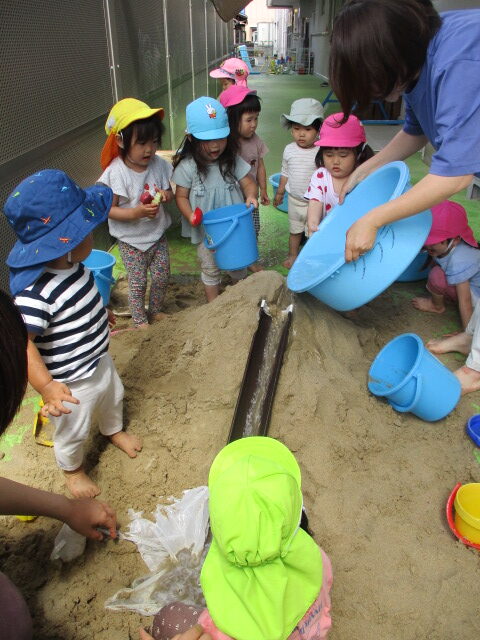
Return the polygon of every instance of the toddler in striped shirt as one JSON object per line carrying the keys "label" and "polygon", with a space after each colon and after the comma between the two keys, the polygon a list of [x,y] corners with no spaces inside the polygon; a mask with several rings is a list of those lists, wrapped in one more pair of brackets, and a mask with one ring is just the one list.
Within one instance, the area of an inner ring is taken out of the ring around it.
{"label": "toddler in striped shirt", "polygon": [[[44,404],[42,411],[45,416],[50,415],[55,427],[54,448],[57,464],[63,471],[67,487],[75,498],[95,497],[101,490],[87,475],[83,466],[83,449],[94,413],[98,419],[100,432],[131,457],[135,457],[142,447],[139,438],[123,430],[123,386],[108,351],[109,339],[109,317],[91,272],[82,263],[93,248],[92,231],[107,218],[114,194],[108,186],[94,186],[83,190],[63,172],[58,170],[42,170],[22,181],[14,190],[5,203],[4,211],[18,239],[7,259],[10,272],[10,288],[24,319],[28,333],[28,371],[30,384],[41,394]],[[75,404],[72,410],[64,403]]]}

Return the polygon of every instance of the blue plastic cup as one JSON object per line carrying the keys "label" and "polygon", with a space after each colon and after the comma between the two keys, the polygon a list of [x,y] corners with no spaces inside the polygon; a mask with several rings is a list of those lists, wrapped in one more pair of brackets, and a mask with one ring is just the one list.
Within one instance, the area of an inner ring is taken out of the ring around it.
{"label": "blue plastic cup", "polygon": [[92,271],[97,287],[102,297],[105,306],[109,303],[111,287],[115,282],[115,280],[112,276],[113,270],[116,260],[114,256],[104,251],[93,249],[87,258],[82,263]]}

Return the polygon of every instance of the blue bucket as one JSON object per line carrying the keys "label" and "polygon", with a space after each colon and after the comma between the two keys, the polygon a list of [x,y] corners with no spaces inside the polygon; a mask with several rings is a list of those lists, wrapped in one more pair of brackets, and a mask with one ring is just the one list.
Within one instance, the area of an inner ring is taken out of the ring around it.
{"label": "blue bucket", "polygon": [[[277,173],[269,176],[269,181],[273,188],[274,194],[274,198],[280,183],[281,173]],[[289,193],[285,192],[283,200],[281,204],[277,206],[277,209],[282,211],[288,213],[288,194]]]}
{"label": "blue bucket", "polygon": [[420,252],[402,274],[397,278],[397,282],[413,282],[426,279],[432,267],[431,265],[426,268],[423,268],[428,258],[428,254],[425,252]]}
{"label": "blue bucket", "polygon": [[116,259],[114,256],[104,251],[93,249],[87,258],[82,262],[86,267],[92,271],[97,287],[102,297],[105,306],[109,303],[111,286],[115,283],[115,279],[112,277],[113,267],[115,265]]}
{"label": "blue bucket", "polygon": [[378,354],[370,367],[368,387],[372,394],[386,398],[391,406],[399,412],[410,412],[427,421],[434,421],[442,419],[454,409],[460,398],[461,386],[456,376],[425,348],[421,339],[416,334],[408,333],[396,337],[385,346]]}
{"label": "blue bucket", "polygon": [[429,210],[384,226],[379,229],[374,247],[354,262],[345,263],[344,255],[346,234],[353,223],[373,208],[396,198],[410,188],[408,166],[399,161],[387,164],[368,176],[347,195],[343,204],[335,207],[320,225],[319,230],[312,235],[300,253],[288,275],[287,285],[294,292],[307,292],[338,311],[347,311],[362,306],[377,296],[395,281],[418,254],[428,235],[431,225],[431,214]]}
{"label": "blue bucket", "polygon": [[206,248],[214,251],[214,257],[218,268],[224,270],[239,270],[245,268],[258,260],[258,249],[252,214],[253,207],[248,207],[244,204],[235,204],[205,212],[202,221],[205,232],[204,244]]}

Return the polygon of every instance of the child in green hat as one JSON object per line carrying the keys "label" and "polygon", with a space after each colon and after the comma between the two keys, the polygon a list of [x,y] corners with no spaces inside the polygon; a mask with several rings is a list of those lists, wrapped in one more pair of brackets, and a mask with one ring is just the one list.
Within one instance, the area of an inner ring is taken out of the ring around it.
{"label": "child in green hat", "polygon": [[[329,592],[332,582],[331,561],[309,534],[302,498],[300,469],[294,456],[281,442],[269,437],[248,437],[229,443],[215,458],[209,473],[209,505],[211,530],[213,538],[202,569],[200,580],[207,606],[201,613],[180,603],[165,606],[156,617],[153,628],[155,640],[166,640],[196,622],[215,640],[324,640],[331,625]],[[177,618],[173,625],[172,616]]]}

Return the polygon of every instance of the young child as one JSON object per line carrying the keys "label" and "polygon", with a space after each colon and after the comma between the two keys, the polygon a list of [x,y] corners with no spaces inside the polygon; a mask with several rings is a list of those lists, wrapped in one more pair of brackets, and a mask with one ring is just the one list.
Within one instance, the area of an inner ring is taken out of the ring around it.
{"label": "young child", "polygon": [[197,622],[215,640],[324,640],[331,625],[329,592],[332,584],[332,572],[330,560],[312,538],[303,506],[300,468],[292,453],[280,442],[272,438],[256,436],[237,440],[224,447],[213,461],[209,474],[209,505],[212,542],[201,571],[200,581],[207,606],[202,612],[178,603],[165,606],[154,619],[153,632],[155,640],[166,640]]}
{"label": "young child", "polygon": [[441,313],[445,312],[445,298],[458,304],[463,330],[468,326],[476,302],[480,297],[480,252],[472,230],[468,224],[466,211],[461,205],[455,202],[447,200],[437,205],[432,207],[432,226],[428,237],[424,244],[429,256],[437,263],[430,271],[426,287],[431,297],[415,297],[412,301],[413,306],[419,310],[426,312]]}
{"label": "young child", "polygon": [[425,242],[425,248],[432,259],[437,263],[428,275],[427,290],[430,294],[429,298],[416,297],[412,301],[413,306],[420,311],[428,311],[432,313],[443,313],[445,309],[445,298],[457,304],[464,330],[472,315],[475,304],[480,297],[480,252],[472,230],[468,225],[467,213],[462,206],[448,199],[432,207],[432,226]]}
{"label": "young child", "polygon": [[[108,351],[109,337],[108,316],[92,274],[81,262],[88,256],[93,246],[92,231],[107,218],[113,195],[107,186],[95,186],[82,190],[64,172],[56,170],[42,170],[21,182],[7,199],[4,211],[18,238],[6,261],[10,269],[10,287],[24,319],[28,333],[28,375],[30,384],[41,394],[44,404],[43,413],[51,415],[55,426],[54,447],[57,464],[63,471],[68,489],[74,497],[94,497],[100,493],[99,487],[88,477],[83,468],[83,445],[88,436],[93,413],[98,416],[100,432],[132,458],[142,449],[140,439],[123,431],[123,386]],[[64,406],[65,401],[76,405],[72,410]]]}
{"label": "young child", "polygon": [[[220,94],[219,100],[227,111],[231,136],[238,148],[238,153],[250,166],[250,176],[256,183],[260,192],[260,204],[267,206],[270,202],[267,192],[266,171],[263,158],[268,152],[268,148],[263,141],[256,133],[261,106],[255,91],[238,85],[232,85]],[[260,221],[259,208],[253,211],[254,225],[257,239],[260,231]],[[255,264],[248,268],[254,272],[262,269],[261,265]]]}
{"label": "young child", "polygon": [[[226,110],[217,100],[209,97],[201,97],[188,105],[186,111],[187,133],[180,150],[174,158],[174,169],[172,180],[177,185],[175,197],[179,210],[191,226],[191,243],[196,244],[201,270],[201,278],[204,285],[207,301],[210,302],[218,296],[221,277],[220,271],[216,265],[213,252],[205,247],[203,241],[204,234],[195,210],[199,208],[202,212],[229,205],[245,202],[247,206],[258,207],[257,194],[257,185],[249,175],[250,167],[243,159],[236,154],[236,147],[229,136],[230,132]],[[228,272],[235,282],[246,277],[246,269]]]}
{"label": "young child", "polygon": [[308,186],[311,175],[315,168],[315,158],[317,151],[314,143],[323,120],[324,111],[321,103],[314,99],[304,98],[292,102],[290,114],[282,114],[281,123],[290,130],[294,141],[286,146],[283,155],[280,181],[274,200],[274,205],[278,206],[283,200],[285,189],[288,193],[288,213],[290,234],[288,255],[283,264],[286,268],[291,268],[298,254],[306,223],[307,211],[307,204],[303,196]]}
{"label": "young child", "polygon": [[319,139],[314,145],[320,147],[316,156],[315,161],[317,168],[310,179],[310,183],[304,197],[308,200],[307,219],[307,235],[314,233],[325,216],[338,204],[339,194],[344,184],[355,168],[374,155],[373,150],[367,145],[364,127],[356,116],[350,115],[347,121],[343,124],[339,124],[344,116],[341,112],[327,117],[320,128]]}
{"label": "young child", "polygon": [[221,64],[219,68],[212,70],[209,74],[211,77],[220,79],[220,82],[222,91],[233,85],[247,87],[247,80],[249,73],[248,65],[242,60],[238,58],[229,58]]}
{"label": "young child", "polygon": [[[138,328],[147,328],[149,323],[161,319],[165,314],[161,312],[167,289],[170,271],[168,246],[165,232],[171,223],[170,217],[160,203],[170,201],[173,197],[169,180],[173,169],[168,162],[156,155],[156,151],[159,147],[164,129],[162,122],[164,112],[162,108],[151,109],[144,102],[131,98],[126,98],[115,104],[110,112],[105,127],[108,137],[102,151],[101,162],[103,172],[98,181],[112,188],[114,196],[108,222],[111,235],[117,238],[121,256],[127,272],[129,289],[128,297],[134,326]],[[151,276],[148,315],[145,308],[148,270]]]}

